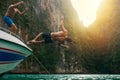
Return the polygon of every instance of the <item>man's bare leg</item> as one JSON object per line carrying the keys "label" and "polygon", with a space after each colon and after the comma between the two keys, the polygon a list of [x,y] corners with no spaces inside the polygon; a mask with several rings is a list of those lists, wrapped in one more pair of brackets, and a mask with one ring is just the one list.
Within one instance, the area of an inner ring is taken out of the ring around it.
{"label": "man's bare leg", "polygon": [[10,31],[14,33],[18,32],[17,31],[17,28],[15,24],[12,24],[10,27]]}
{"label": "man's bare leg", "polygon": [[42,32],[38,34],[33,40],[35,41],[42,36]]}
{"label": "man's bare leg", "polygon": [[27,44],[34,43],[43,43],[44,41],[45,40],[37,41],[37,39],[41,37],[42,33],[39,33],[35,38],[27,42]]}
{"label": "man's bare leg", "polygon": [[27,44],[40,44],[46,42],[43,40],[38,41],[32,40],[30,41],[28,41]]}

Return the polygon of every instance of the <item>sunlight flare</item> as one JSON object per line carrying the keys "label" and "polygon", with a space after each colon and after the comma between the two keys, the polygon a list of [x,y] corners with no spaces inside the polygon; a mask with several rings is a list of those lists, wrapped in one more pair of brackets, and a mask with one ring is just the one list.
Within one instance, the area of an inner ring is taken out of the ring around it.
{"label": "sunlight flare", "polygon": [[95,21],[96,17],[96,13],[99,6],[102,0],[71,0],[71,2],[76,11],[77,11],[80,21],[82,21],[85,27],[87,27],[92,23]]}

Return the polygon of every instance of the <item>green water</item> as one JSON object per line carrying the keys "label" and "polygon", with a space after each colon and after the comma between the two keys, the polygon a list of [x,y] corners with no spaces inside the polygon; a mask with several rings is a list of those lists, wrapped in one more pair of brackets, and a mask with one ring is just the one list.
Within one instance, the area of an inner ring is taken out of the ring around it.
{"label": "green water", "polygon": [[109,74],[7,74],[3,75],[0,79],[1,80],[120,80],[120,75],[118,74],[111,75]]}

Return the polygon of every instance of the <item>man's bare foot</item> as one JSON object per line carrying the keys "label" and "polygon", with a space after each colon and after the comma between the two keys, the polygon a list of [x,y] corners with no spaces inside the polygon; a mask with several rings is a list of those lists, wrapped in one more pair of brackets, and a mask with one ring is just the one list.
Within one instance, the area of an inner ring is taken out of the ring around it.
{"label": "man's bare foot", "polygon": [[34,41],[36,40],[31,40],[27,42],[28,45],[36,42]]}

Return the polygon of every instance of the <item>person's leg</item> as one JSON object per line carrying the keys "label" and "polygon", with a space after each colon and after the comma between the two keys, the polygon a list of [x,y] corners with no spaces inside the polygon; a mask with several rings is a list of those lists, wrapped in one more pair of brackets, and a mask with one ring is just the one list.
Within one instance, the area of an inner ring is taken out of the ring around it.
{"label": "person's leg", "polygon": [[27,42],[27,44],[36,43],[43,43],[44,41],[45,40],[38,41],[36,40],[42,36],[42,32],[40,33],[36,36],[36,37],[31,40]]}
{"label": "person's leg", "polygon": [[45,43],[45,41],[43,40],[38,41],[32,40],[30,41],[28,41],[27,44],[38,44]]}
{"label": "person's leg", "polygon": [[10,25],[10,31],[14,33],[18,32],[17,31],[17,28],[15,24],[14,23]]}
{"label": "person's leg", "polygon": [[17,32],[17,28],[12,19],[13,18],[11,18],[8,16],[4,16],[4,21],[7,25],[9,27],[10,31],[16,33]]}
{"label": "person's leg", "polygon": [[42,32],[38,34],[33,40],[35,41],[42,36]]}

